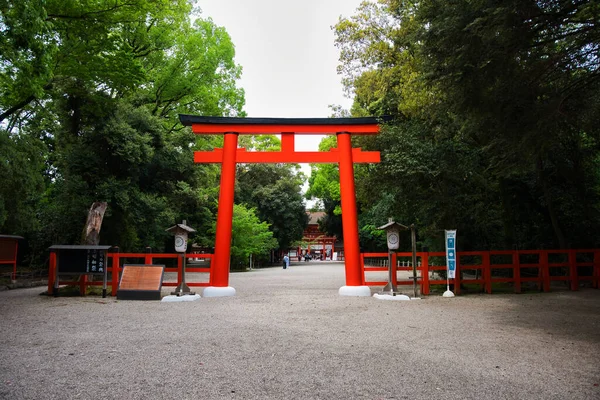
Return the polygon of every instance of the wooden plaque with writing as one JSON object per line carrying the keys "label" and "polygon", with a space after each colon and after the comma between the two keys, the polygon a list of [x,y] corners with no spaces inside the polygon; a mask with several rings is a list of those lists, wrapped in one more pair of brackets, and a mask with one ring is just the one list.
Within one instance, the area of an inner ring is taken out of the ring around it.
{"label": "wooden plaque with writing", "polygon": [[161,300],[161,291],[165,265],[124,265],[119,287],[117,291],[117,299],[124,300]]}

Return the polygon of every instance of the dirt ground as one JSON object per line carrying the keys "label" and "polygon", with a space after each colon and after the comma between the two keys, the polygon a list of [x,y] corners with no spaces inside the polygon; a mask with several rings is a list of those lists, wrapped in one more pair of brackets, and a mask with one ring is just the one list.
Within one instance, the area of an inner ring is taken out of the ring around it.
{"label": "dirt ground", "polygon": [[238,292],[234,298],[202,298],[196,302],[121,301],[97,296],[56,298],[40,295],[45,286],[0,291],[0,398],[21,399],[59,398],[72,399],[222,399],[586,399],[600,398],[600,290],[588,289],[542,293],[484,295],[476,294],[447,299],[437,295],[411,301],[384,301],[369,297],[343,297],[336,292],[344,283],[343,264],[313,262],[294,264],[289,269],[273,268],[231,274],[230,283]]}

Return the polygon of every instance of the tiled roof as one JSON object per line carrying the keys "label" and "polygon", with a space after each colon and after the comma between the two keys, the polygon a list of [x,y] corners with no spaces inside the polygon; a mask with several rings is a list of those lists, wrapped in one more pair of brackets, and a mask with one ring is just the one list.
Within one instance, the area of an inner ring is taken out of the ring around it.
{"label": "tiled roof", "polygon": [[325,216],[327,214],[324,212],[319,211],[321,212],[307,212],[308,216],[309,216],[309,220],[308,224],[311,225],[318,225],[318,220]]}

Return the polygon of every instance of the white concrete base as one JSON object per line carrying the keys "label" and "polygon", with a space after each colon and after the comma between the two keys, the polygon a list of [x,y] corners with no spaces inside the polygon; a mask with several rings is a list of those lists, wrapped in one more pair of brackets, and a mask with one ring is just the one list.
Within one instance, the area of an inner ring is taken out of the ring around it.
{"label": "white concrete base", "polygon": [[451,297],[455,297],[454,293],[452,291],[448,290],[444,292],[442,296],[445,297],[449,298]]}
{"label": "white concrete base", "polygon": [[405,301],[409,301],[412,299],[411,298],[405,295],[398,295],[394,296],[389,294],[379,294],[377,293],[372,296],[375,298],[380,300],[384,300]]}
{"label": "white concrete base", "polygon": [[196,294],[192,295],[185,295],[179,296],[173,295],[169,295],[162,298],[161,302],[183,302],[196,301],[200,299],[200,295]]}
{"label": "white concrete base", "polygon": [[227,286],[229,287],[215,287],[209,286],[204,289],[202,296],[205,297],[227,297],[234,296],[236,295],[236,291],[233,287]]}
{"label": "white concrete base", "polygon": [[342,286],[339,290],[339,295],[342,296],[357,296],[370,297],[371,295],[371,291],[369,287],[367,286]]}

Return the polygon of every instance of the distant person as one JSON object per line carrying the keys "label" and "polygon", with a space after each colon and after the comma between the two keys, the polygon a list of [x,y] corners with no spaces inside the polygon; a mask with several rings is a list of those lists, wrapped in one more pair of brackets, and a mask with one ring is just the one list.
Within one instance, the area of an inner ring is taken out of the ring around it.
{"label": "distant person", "polygon": [[285,254],[283,258],[283,269],[286,269],[289,265],[290,260],[287,254]]}

